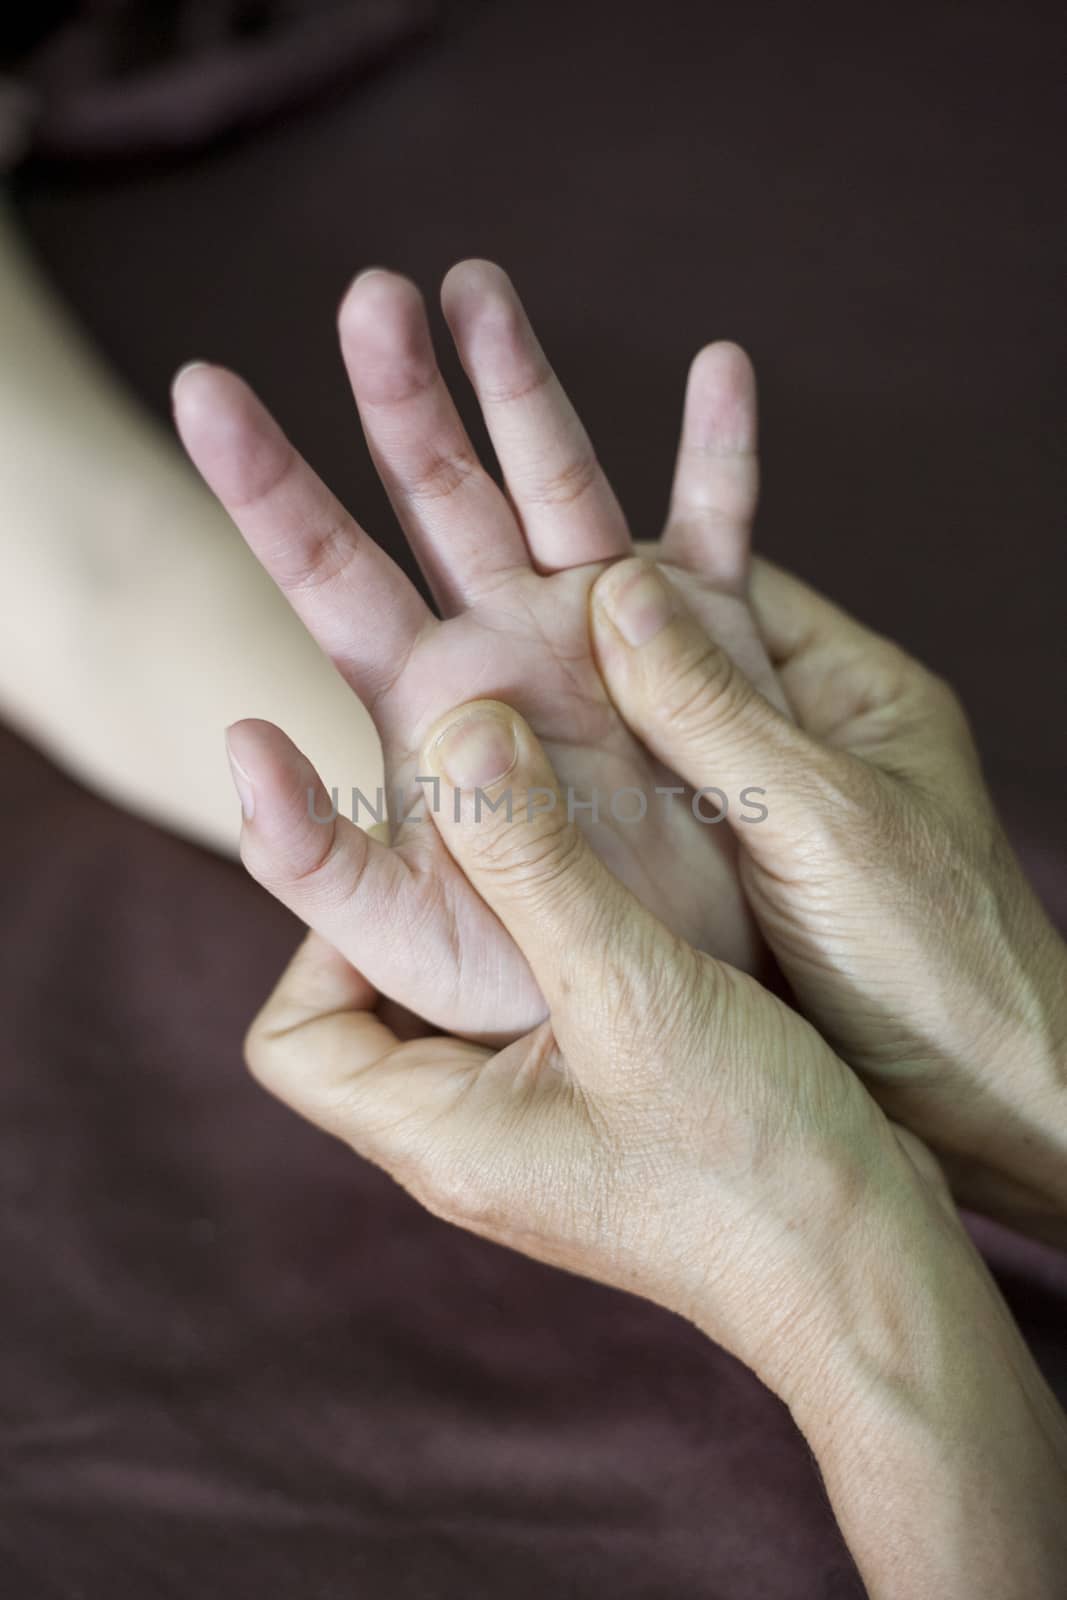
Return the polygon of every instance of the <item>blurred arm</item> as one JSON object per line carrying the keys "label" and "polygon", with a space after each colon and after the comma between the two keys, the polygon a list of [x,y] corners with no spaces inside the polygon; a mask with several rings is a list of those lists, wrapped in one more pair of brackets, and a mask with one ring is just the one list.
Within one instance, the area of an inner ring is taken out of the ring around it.
{"label": "blurred arm", "polygon": [[364,710],[304,630],[173,442],[112,377],[44,286],[20,246],[12,216],[0,208],[0,530],[6,579],[0,610],[0,714],[89,787],[167,827],[227,853],[236,853],[238,828],[221,735],[226,723],[247,715],[262,716],[287,728],[343,796],[354,783],[370,794],[381,779],[377,737]]}

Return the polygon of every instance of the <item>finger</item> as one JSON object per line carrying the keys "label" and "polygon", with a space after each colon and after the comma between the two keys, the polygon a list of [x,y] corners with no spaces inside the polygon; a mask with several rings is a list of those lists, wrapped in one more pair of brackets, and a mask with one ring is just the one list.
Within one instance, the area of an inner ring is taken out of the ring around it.
{"label": "finger", "polygon": [[498,266],[473,259],[451,268],[442,285],[442,304],[462,361],[474,387],[533,561],[546,572],[625,555],[631,548],[629,533],[620,506],[600,466],[587,435],[541,349],[510,280]]}
{"label": "finger", "polygon": [[681,435],[667,523],[663,537],[663,557],[698,571],[726,589],[743,594],[748,580],[752,524],[758,499],[757,408],[755,375],[747,355],[735,344],[717,341],[699,352],[689,370]]}
{"label": "finger", "polygon": [[317,641],[358,695],[370,706],[393,681],[422,629],[434,623],[431,613],[413,585],[349,515],[291,445],[273,419],[243,381],[226,370],[199,363],[179,373],[173,393],[176,424],[191,459],[240,530],[253,551]]}
{"label": "finger", "polygon": [[798,721],[810,734],[844,748],[859,750],[874,764],[918,779],[954,776],[960,769],[969,783],[979,764],[966,715],[950,686],[888,638],[872,630],[800,580],[761,558],[753,564],[750,601],[756,624]]}
{"label": "finger", "polygon": [[598,664],[610,696],[630,730],[665,764],[697,790],[709,790],[709,810],[726,803],[726,819],[757,857],[767,846],[803,836],[811,822],[813,789],[820,783],[831,783],[834,752],[824,751],[759,694],[686,609],[678,593],[655,564],[632,559],[604,572],[592,591],[591,631]]}
{"label": "finger", "polygon": [[434,821],[464,874],[507,929],[526,958],[548,1003],[556,1028],[565,1023],[589,1036],[625,987],[636,1020],[643,1013],[638,996],[657,984],[676,942],[596,857],[575,821],[575,795],[561,789],[543,749],[523,719],[500,702],[474,701],[452,713],[433,728],[423,752],[424,769],[441,779],[440,803],[434,806]]}
{"label": "finger", "polygon": [[887,638],[870,629],[796,577],[760,558],[753,563],[750,604],[759,634],[802,726],[819,737],[830,731],[858,707],[874,708],[898,698],[903,680],[925,672],[922,666]]}
{"label": "finger", "polygon": [[307,934],[245,1036],[245,1058],[254,1076],[268,1090],[314,1124],[339,1137],[404,1181],[421,1159],[430,1134],[440,1141],[444,1112],[453,1107],[490,1056],[484,1047],[442,1037],[403,1041],[379,1018],[374,988],[327,942],[314,932]]}
{"label": "finger", "polygon": [[816,737],[833,737],[842,724],[847,726],[857,707],[878,705],[893,697],[900,682],[903,655],[891,642],[871,632],[805,583],[760,558],[753,563],[749,601],[759,634],[799,723]]}
{"label": "finger", "polygon": [[424,882],[399,854],[361,830],[335,807],[336,791],[328,795],[314,768],[282,731],[266,722],[248,718],[227,729],[227,750],[242,809],[241,857],[250,875],[352,963],[379,992],[405,1004],[422,995],[428,1007],[438,996],[441,962],[432,924],[433,903]]}
{"label": "finger", "polygon": [[341,348],[371,453],[394,509],[431,588],[445,615],[463,609],[510,570],[529,567],[529,559],[522,533],[503,493],[480,463],[437,366],[421,294],[408,279],[381,269],[358,276],[343,300],[339,315]]}
{"label": "finger", "polygon": [[574,1259],[530,1227],[531,1205],[539,1194],[551,1196],[560,1150],[576,1136],[574,1088],[548,1028],[543,1026],[499,1052],[446,1036],[400,1041],[375,1011],[373,990],[313,933],[301,945],[247,1034],[244,1053],[255,1077],[286,1104],[384,1169],[434,1215],[542,1259],[570,1265]]}
{"label": "finger", "polygon": [[873,649],[896,649],[889,640],[870,629],[804,582],[763,558],[753,561],[750,588],[750,601],[758,627],[772,661],[777,666],[786,666],[800,654],[836,640],[850,649],[868,653]]}

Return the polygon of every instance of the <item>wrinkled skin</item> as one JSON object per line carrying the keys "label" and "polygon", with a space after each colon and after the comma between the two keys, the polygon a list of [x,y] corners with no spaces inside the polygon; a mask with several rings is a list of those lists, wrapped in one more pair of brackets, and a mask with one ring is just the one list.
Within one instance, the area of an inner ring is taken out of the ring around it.
{"label": "wrinkled skin", "polygon": [[779,569],[758,561],[752,583],[753,606],[796,717],[787,721],[754,690],[694,616],[674,615],[661,633],[632,650],[601,620],[614,587],[632,584],[631,563],[617,565],[598,583],[592,615],[599,664],[617,707],[651,750],[694,783],[736,780],[755,763],[766,777],[768,817],[760,828],[737,827],[742,880],[759,925],[807,1015],[870,1087],[885,1109],[936,1146],[967,1202],[1052,1240],[1067,1241],[1067,954],[1029,885],[996,817],[965,715],[949,687],[909,656]]}

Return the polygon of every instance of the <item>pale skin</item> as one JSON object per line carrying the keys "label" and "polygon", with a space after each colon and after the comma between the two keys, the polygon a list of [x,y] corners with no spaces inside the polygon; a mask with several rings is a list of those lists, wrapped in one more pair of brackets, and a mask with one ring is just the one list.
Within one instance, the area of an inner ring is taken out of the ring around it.
{"label": "pale skin", "polygon": [[[341,345],[367,439],[400,521],[435,591],[445,619],[437,620],[408,581],[302,461],[245,385],[229,373],[205,365],[182,373],[175,387],[175,419],[190,455],[307,627],[372,714],[382,741],[388,792],[404,796],[388,849],[342,816],[324,828],[308,812],[328,813],[327,798],[309,766],[274,834],[244,840],[246,865],[285,903],[353,962],[380,991],[438,1026],[479,1039],[511,1037],[544,1016],[544,1001],[521,954],[452,863],[433,829],[409,817],[419,798],[417,753],[426,728],[449,704],[481,694],[508,698],[527,714],[564,781],[576,791],[652,788],[666,777],[609,702],[592,653],[587,621],[590,590],[607,563],[632,553],[630,533],[585,433],[545,359],[508,278],[490,263],[467,262],[452,270],[441,289],[445,314],[479,399],[508,486],[506,497],[477,460],[436,366],[421,297],[409,281],[381,270],[357,279],[340,312]],[[707,624],[770,697],[781,698],[745,600],[749,524],[756,497],[755,410],[751,366],[735,345],[715,345],[700,354],[691,375],[671,512],[660,549]],[[701,825],[686,805],[653,807],[639,826],[586,822],[597,850],[646,903],[692,943],[750,969],[759,964],[762,946],[741,893],[728,831]],[[240,769],[248,731],[231,737],[231,753]]]}
{"label": "pale skin", "polygon": [[380,749],[372,722],[248,550],[222,508],[193,472],[173,435],[148,416],[111,373],[36,272],[4,204],[0,200],[0,528],[6,580],[0,606],[0,714],[90,788],[168,829],[235,856],[239,834],[220,731],[233,718],[251,713],[286,725],[332,782],[346,781],[354,769],[369,789],[382,780]]}

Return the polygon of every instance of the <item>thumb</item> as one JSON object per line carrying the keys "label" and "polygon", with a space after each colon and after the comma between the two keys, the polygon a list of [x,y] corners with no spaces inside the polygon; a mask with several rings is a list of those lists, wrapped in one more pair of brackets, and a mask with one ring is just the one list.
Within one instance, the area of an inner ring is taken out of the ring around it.
{"label": "thumb", "polygon": [[423,768],[435,781],[434,820],[448,848],[472,886],[503,923],[529,963],[557,1023],[571,1021],[584,1035],[613,992],[618,1004],[621,990],[635,999],[669,964],[676,941],[596,857],[574,819],[576,795],[562,790],[540,743],[520,715],[497,701],[475,701],[453,711],[433,727],[422,754]]}
{"label": "thumb", "polygon": [[654,755],[697,791],[708,791],[698,814],[722,812],[755,860],[811,829],[814,800],[841,756],[818,745],[755,690],[746,677],[690,614],[677,590],[655,563],[634,559],[613,565],[599,578],[592,593],[591,632],[600,671],[614,704],[631,730]]}

